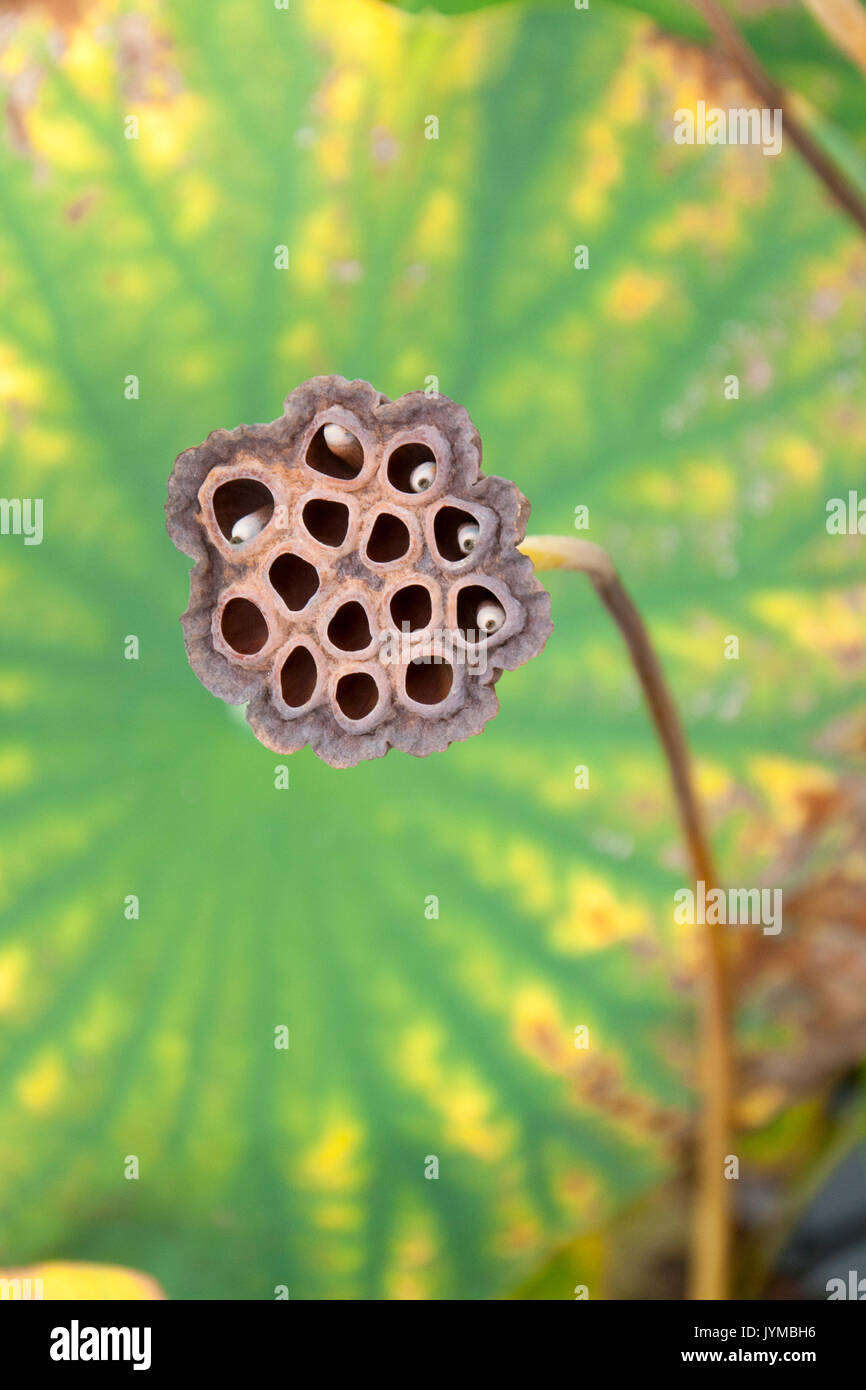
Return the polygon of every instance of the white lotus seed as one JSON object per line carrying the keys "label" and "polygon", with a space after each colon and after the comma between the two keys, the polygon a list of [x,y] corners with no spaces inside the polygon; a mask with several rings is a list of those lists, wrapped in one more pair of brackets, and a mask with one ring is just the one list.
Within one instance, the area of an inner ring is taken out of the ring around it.
{"label": "white lotus seed", "polygon": [[241,517],[232,527],[231,536],[232,544],[239,545],[255,537],[262,531],[269,521],[272,510],[270,504],[266,505],[254,512]]}
{"label": "white lotus seed", "polygon": [[363,463],[363,449],[359,440],[347,429],[340,425],[331,423],[324,426],[324,440],[329,450],[347,463],[354,467],[360,468]]}
{"label": "white lotus seed", "polygon": [[465,523],[459,527],[457,534],[457,544],[462,553],[467,554],[471,553],[476,547],[480,534],[480,526],[476,523]]}
{"label": "white lotus seed", "polygon": [[506,617],[504,609],[498,602],[486,601],[479,605],[476,617],[479,630],[486,634],[491,635],[496,632],[503,626]]}
{"label": "white lotus seed", "polygon": [[436,464],[432,461],[427,461],[416,466],[411,472],[409,481],[411,490],[418,493],[428,490],[434,482],[436,474]]}

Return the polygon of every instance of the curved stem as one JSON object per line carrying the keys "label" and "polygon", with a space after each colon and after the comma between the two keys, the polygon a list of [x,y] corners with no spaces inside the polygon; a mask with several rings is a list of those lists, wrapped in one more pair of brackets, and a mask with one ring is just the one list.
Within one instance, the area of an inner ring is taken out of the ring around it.
{"label": "curved stem", "polygon": [[[696,1188],[692,1234],[689,1297],[704,1300],[728,1298],[730,1278],[730,1185],[724,1173],[726,1155],[730,1152],[733,1062],[730,1035],[730,1007],[725,945],[719,925],[705,925],[700,1062],[701,1111],[696,1156]],[[617,625],[627,647],[667,760],[677,808],[694,878],[705,883],[707,890],[718,883],[712,853],[693,783],[690,756],[678,713],[644,622],[623,585],[608,554],[598,545],[581,539],[556,536],[528,537],[520,549],[531,558],[536,570],[563,569],[585,573]]]}
{"label": "curved stem", "polygon": [[[782,111],[783,129],[834,200],[854,221],[866,234],[866,205],[859,191],[839,166],[813,137],[792,109],[791,103],[765,70],[754,51],[743,37],[719,0],[693,0],[722,49],[747,83],[751,86],[765,107]],[[849,7],[826,5],[825,10],[833,11],[838,22],[850,30],[853,22]]]}

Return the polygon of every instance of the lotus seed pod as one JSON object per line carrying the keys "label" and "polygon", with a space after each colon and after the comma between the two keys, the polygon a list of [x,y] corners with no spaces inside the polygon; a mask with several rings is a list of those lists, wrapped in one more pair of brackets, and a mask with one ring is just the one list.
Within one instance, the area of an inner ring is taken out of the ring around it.
{"label": "lotus seed pod", "polygon": [[308,745],[331,766],[346,767],[396,748],[421,757],[479,732],[499,708],[494,687],[503,670],[513,669],[540,652],[551,630],[549,597],[518,547],[524,536],[529,505],[510,481],[481,475],[481,441],[464,408],[417,391],[392,402],[365,382],[319,376],[289,394],[281,417],[271,423],[218,431],[177,458],[169,484],[166,525],[177,548],[194,559],[188,608],[182,620],[190,663],[206,688],[229,704],[247,703],[247,722],[263,745],[285,755]]}

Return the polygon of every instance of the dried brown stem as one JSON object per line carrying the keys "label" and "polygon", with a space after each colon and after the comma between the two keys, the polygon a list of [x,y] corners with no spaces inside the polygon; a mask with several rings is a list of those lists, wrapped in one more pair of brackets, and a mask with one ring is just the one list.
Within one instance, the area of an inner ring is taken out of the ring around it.
{"label": "dried brown stem", "polygon": [[[731,1245],[730,1185],[724,1174],[725,1157],[730,1151],[733,1075],[728,978],[724,941],[718,925],[705,927],[700,1063],[702,1105],[696,1154],[696,1189],[693,1221],[689,1297],[700,1300],[726,1299],[729,1293]],[[521,547],[538,570],[563,569],[585,573],[617,625],[629,651],[667,761],[678,812],[694,878],[710,887],[718,883],[709,842],[694,787],[689,752],[678,713],[644,623],[605,550],[593,543],[575,538],[543,536],[527,538]]]}
{"label": "dried brown stem", "polygon": [[794,114],[784,93],[765,70],[753,50],[738,30],[719,0],[693,0],[723,50],[766,107],[782,110],[783,129],[833,198],[848,214],[862,231],[866,234],[866,203],[850,181]]}

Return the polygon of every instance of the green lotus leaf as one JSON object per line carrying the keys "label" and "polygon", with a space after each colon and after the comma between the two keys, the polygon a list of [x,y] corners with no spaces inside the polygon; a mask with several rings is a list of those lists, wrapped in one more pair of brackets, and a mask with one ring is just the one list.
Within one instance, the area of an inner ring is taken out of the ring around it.
{"label": "green lotus leaf", "polygon": [[827,535],[824,502],[862,481],[863,249],[795,157],[752,149],[678,148],[669,137],[677,59],[624,11],[502,7],[452,26],[365,0],[271,6],[107,6],[58,35],[38,11],[17,22],[4,55],[11,121],[0,154],[0,426],[3,496],[44,502],[43,544],[0,536],[0,1255],[8,1268],[56,1258],[146,1269],[173,1298],[493,1298],[521,1285],[564,1243],[591,1234],[672,1168],[692,1117],[694,940],[672,924],[672,893],[688,879],[663,763],[617,633],[579,575],[551,576],[555,631],[542,657],[500,681],[501,711],[481,736],[421,761],[400,755],[336,772],[305,751],[288,760],[288,789],[241,717],[204,691],[187,665],[178,618],[187,603],[188,567],[163,530],[164,488],[176,454],[218,428],[274,418],[287,391],[318,372],[366,378],[391,397],[430,384],[467,406],[483,436],[487,470],[512,478],[533,503],[532,530],[586,535],[610,548],[646,616],[684,710],[725,873],[751,884],[836,763],[815,740],[853,707],[863,634],[856,539]]}

